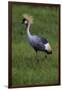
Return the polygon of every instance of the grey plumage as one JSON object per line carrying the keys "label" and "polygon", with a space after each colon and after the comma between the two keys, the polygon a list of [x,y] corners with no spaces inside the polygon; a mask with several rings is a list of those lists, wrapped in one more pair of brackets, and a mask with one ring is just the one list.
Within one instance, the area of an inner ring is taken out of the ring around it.
{"label": "grey plumage", "polygon": [[32,38],[29,38],[29,42],[31,46],[36,50],[34,51],[45,51],[45,46],[43,45],[49,42],[45,39],[41,37],[41,39],[39,36],[33,35]]}

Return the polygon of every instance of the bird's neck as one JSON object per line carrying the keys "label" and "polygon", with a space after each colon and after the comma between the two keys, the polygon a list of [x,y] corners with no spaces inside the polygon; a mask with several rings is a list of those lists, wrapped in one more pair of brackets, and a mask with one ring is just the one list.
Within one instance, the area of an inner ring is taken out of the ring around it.
{"label": "bird's neck", "polygon": [[28,37],[31,37],[32,36],[30,32],[29,33],[30,28],[30,24],[29,22],[26,28]]}

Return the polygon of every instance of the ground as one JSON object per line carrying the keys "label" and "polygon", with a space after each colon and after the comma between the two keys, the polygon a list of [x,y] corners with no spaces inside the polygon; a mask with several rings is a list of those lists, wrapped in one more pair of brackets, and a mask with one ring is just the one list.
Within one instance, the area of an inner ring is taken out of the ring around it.
{"label": "ground", "polygon": [[[58,51],[59,53],[58,39],[59,23],[59,7],[55,6],[57,7],[52,6],[52,7],[45,6],[35,7],[37,6],[22,5],[14,4],[12,7],[12,85],[26,85],[39,84],[43,85],[50,84],[58,84],[59,71],[58,70],[59,66]],[[31,25],[30,32],[33,34],[41,36],[47,39],[49,42],[52,48],[52,54],[47,56],[47,58],[45,58],[45,53],[43,52],[38,52],[38,57],[39,61],[40,62],[36,63],[36,54],[34,50],[29,44],[27,39],[27,35],[26,30],[25,30],[23,25],[22,24],[23,14],[24,14],[26,13],[33,16],[33,24]]]}

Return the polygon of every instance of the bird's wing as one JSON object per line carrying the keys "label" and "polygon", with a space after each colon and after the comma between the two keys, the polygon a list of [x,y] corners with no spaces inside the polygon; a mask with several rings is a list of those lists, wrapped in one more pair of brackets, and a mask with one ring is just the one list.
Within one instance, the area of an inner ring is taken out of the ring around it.
{"label": "bird's wing", "polygon": [[35,41],[40,43],[41,42],[43,44],[49,43],[48,42],[45,38],[34,35],[33,37],[35,40]]}
{"label": "bird's wing", "polygon": [[42,37],[41,39],[39,36],[34,35],[31,43],[33,47],[40,50],[44,50],[45,48],[44,44],[47,42],[45,38],[44,41]]}

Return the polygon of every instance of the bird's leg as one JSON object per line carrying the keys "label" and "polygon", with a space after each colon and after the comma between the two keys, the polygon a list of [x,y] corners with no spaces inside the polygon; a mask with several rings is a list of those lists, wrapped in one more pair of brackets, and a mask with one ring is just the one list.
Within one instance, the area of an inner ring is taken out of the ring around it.
{"label": "bird's leg", "polygon": [[47,53],[45,53],[45,59],[49,58],[48,57]]}
{"label": "bird's leg", "polygon": [[45,58],[47,58],[47,54],[45,54]]}
{"label": "bird's leg", "polygon": [[36,63],[38,63],[39,62],[38,53],[36,50]]}

